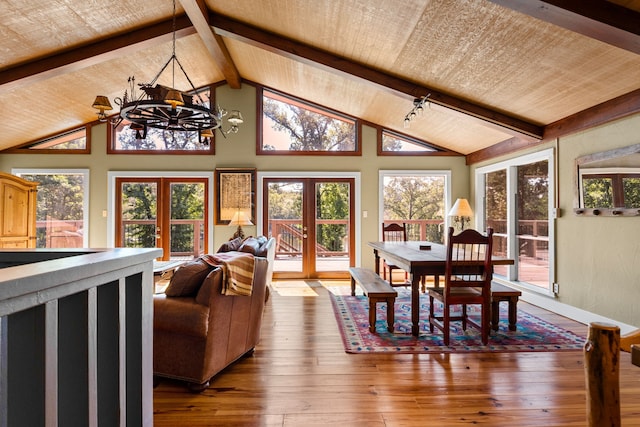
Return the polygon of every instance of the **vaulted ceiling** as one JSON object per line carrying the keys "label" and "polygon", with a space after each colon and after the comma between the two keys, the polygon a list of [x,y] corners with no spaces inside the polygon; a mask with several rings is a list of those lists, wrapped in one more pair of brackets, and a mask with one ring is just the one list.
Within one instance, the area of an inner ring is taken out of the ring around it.
{"label": "vaulted ceiling", "polygon": [[[223,80],[236,89],[248,81],[274,88],[466,155],[469,163],[640,112],[640,0],[593,1],[567,0],[342,0],[232,0],[177,0],[176,54],[196,88]],[[130,75],[138,82],[150,82],[172,53],[173,1],[4,0],[0,5],[0,150],[15,147],[96,120],[91,105],[96,94],[120,97]],[[404,129],[403,121],[415,98],[429,94],[430,102],[423,116]],[[175,87],[184,90],[190,87],[177,73]],[[172,87],[171,73],[162,76],[158,82]]]}

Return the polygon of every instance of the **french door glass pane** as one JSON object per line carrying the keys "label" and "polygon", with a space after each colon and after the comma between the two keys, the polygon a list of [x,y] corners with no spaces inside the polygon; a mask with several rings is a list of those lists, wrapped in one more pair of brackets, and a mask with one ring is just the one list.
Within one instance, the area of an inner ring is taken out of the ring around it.
{"label": "french door glass pane", "polygon": [[122,225],[123,234],[122,237],[122,247],[145,248],[151,248],[156,247],[157,207],[158,185],[154,182],[124,182],[121,189]]}
{"label": "french door glass pane", "polygon": [[285,182],[267,182],[268,220],[268,235],[276,238],[276,255],[273,270],[283,272],[303,272],[303,237],[306,233],[303,229],[303,184],[299,182]]}
{"label": "french door glass pane", "polygon": [[518,279],[545,289],[549,289],[549,238],[548,219],[549,193],[548,184],[548,161],[543,161],[517,167],[517,233],[518,261]]}
{"label": "french door glass pane", "polygon": [[[508,257],[507,212],[507,179],[506,170],[504,169],[486,174],[485,187],[485,193],[486,199],[485,206],[486,210],[485,215],[487,227],[491,227],[494,231],[493,238],[493,254],[505,257]],[[508,267],[503,265],[495,265],[494,272],[503,276],[507,276]]]}
{"label": "french door glass pane", "polygon": [[191,258],[199,256],[204,253],[204,248],[202,244],[204,241],[204,225],[205,215],[204,202],[205,198],[204,195],[205,187],[203,183],[172,183],[170,186],[171,202],[170,223],[170,243],[171,259],[185,258]]}
{"label": "french door glass pane", "polygon": [[325,182],[316,184],[315,188],[316,198],[316,240],[315,244],[316,260],[316,271],[345,271],[349,268],[350,202],[350,184],[343,182]]}

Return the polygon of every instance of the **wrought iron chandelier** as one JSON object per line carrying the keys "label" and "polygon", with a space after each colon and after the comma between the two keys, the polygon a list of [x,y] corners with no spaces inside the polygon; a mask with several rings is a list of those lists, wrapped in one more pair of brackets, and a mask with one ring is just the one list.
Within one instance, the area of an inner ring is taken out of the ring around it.
{"label": "wrought iron chandelier", "polygon": [[[136,139],[145,139],[148,128],[186,132],[198,132],[199,142],[204,142],[213,136],[213,131],[219,128],[225,138],[227,133],[237,133],[239,125],[244,122],[239,110],[232,110],[227,120],[230,126],[226,131],[222,129],[223,117],[227,116],[227,111],[219,107],[213,107],[204,100],[193,84],[176,55],[176,2],[173,0],[172,55],[150,83],[137,84],[141,90],[139,96],[136,90],[135,77],[129,77],[128,81],[129,85],[122,97],[115,98],[114,102],[120,107],[119,117],[112,123],[115,127],[125,120],[131,123],[130,128],[136,132]],[[190,86],[187,92],[178,90],[173,87],[167,87],[156,83],[158,79],[171,63],[172,67],[172,86],[175,86],[176,64],[184,75]],[[113,109],[107,96],[99,95],[95,100],[92,107],[98,110],[98,120],[107,122],[107,116],[105,112]]]}

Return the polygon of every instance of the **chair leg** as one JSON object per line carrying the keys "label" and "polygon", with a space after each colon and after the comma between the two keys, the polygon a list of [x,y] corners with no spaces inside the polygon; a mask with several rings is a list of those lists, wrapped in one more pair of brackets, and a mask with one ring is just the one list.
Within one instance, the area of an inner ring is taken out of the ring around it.
{"label": "chair leg", "polygon": [[467,306],[468,305],[464,304],[462,306],[462,327],[463,331],[466,331],[467,327]]}
{"label": "chair leg", "polygon": [[444,344],[448,346],[450,342],[450,307],[448,304],[444,304],[443,326]]}
{"label": "chair leg", "polygon": [[490,321],[490,304],[487,303],[482,305],[481,331],[482,341],[483,345],[487,345],[489,337],[491,324]]}
{"label": "chair leg", "polygon": [[430,307],[429,310],[429,322],[430,332],[433,333],[434,331],[434,325],[432,321],[435,315],[434,306],[434,297],[430,295],[429,298]]}

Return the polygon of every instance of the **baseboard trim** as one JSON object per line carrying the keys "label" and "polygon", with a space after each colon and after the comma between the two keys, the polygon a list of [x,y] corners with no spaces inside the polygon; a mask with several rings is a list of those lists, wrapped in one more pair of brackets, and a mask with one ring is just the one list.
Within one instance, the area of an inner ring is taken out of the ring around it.
{"label": "baseboard trim", "polygon": [[[587,325],[593,322],[609,323],[618,326],[622,335],[638,330],[638,327],[626,324],[597,314],[572,306],[568,304],[562,303],[551,297],[536,294],[521,288],[517,288],[523,292],[520,299],[526,302],[540,307],[555,313]],[[510,283],[504,283],[508,285]]]}

